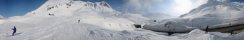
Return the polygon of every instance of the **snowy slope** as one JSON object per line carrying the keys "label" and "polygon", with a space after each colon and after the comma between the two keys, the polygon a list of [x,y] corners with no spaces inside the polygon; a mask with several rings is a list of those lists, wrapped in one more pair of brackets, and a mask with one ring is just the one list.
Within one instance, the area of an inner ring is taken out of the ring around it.
{"label": "snowy slope", "polygon": [[[3,24],[0,24],[0,40],[203,40],[214,39],[212,36],[216,36],[220,39],[216,39],[217,40],[225,38],[232,38],[232,36],[230,37],[225,37],[214,34],[205,34],[203,31],[199,30],[194,30],[188,34],[182,34],[174,36],[169,36],[163,35],[167,33],[155,32],[148,30],[134,28],[133,24],[144,24],[144,20],[145,20],[149,19],[144,17],[139,14],[122,13],[118,11],[113,10],[106,2],[94,2],[96,3],[79,1],[61,0],[48,0],[47,2],[42,5],[42,6],[35,10],[30,12],[23,16],[19,16],[11,17],[5,20]],[[16,26],[17,30],[17,32],[15,36],[10,36],[12,32],[11,27]],[[233,38],[238,39],[242,39],[238,37],[240,36],[233,36]],[[194,35],[200,35],[196,37]],[[243,35],[244,33],[243,34],[239,34],[239,35]],[[77,21],[80,20],[80,22]],[[48,15],[51,14],[53,15]]]}
{"label": "snowy slope", "polygon": [[144,26],[144,29],[156,30],[161,31],[165,31],[180,32],[184,32],[189,31],[196,28],[203,29],[205,29],[208,25],[210,29],[213,28],[217,28],[230,25],[231,24],[243,24],[244,22],[243,20],[244,16],[242,16],[244,12],[244,5],[243,3],[233,2],[227,2],[230,0],[209,0],[208,3],[204,4],[199,7],[195,9],[194,9],[188,13],[183,15],[179,18],[166,19],[160,22],[156,23],[152,23]]}
{"label": "snowy slope", "polygon": [[[104,26],[96,26],[96,24],[82,23],[84,22],[78,23],[70,17],[40,17],[34,18],[33,16],[32,20],[28,19],[30,20],[22,21],[24,20],[21,21],[9,22],[1,25],[1,40],[35,40],[133,40],[131,39],[136,40],[157,40],[164,38],[174,39],[170,37],[162,36],[158,35],[149,31],[145,32],[135,31],[131,31],[128,29],[120,31],[117,31],[117,29],[112,30],[105,28],[102,27]],[[11,28],[13,24],[17,27],[17,33],[21,33],[17,35],[12,37],[8,37],[8,34],[9,36],[11,32],[10,28]],[[114,24],[110,24],[112,25],[116,24],[115,22]],[[30,21],[31,23],[29,23]],[[121,28],[123,28],[122,26]],[[159,37],[163,37],[161,38]]]}
{"label": "snowy slope", "polygon": [[[244,16],[242,16],[244,12],[244,5],[243,3],[233,2],[230,3],[230,2],[223,1],[211,0],[206,4],[205,4],[200,7],[196,9],[195,9],[189,13],[182,16],[182,18],[186,18],[189,19],[190,22],[198,22],[201,24],[201,25],[205,24],[203,25],[213,25],[225,23],[229,23],[234,21],[238,21],[238,22],[242,23],[244,22],[240,22],[243,20]],[[198,21],[202,21],[204,22],[200,22]],[[193,24],[195,23],[191,23]],[[195,25],[197,25],[196,23]]]}
{"label": "snowy slope", "polygon": [[[122,16],[127,16],[125,15],[119,15],[120,13],[112,9],[109,5],[110,4],[108,4],[104,2],[99,2],[93,3],[89,2],[77,1],[66,1],[58,2],[54,0],[55,1],[51,1],[47,2],[42,6],[35,11],[33,11],[27,14],[26,16],[35,16],[33,17],[41,16],[45,16],[49,17],[48,13],[49,14],[54,14],[55,17],[70,17],[75,18],[72,20],[76,21],[81,20],[81,22],[92,24],[93,24],[106,27],[112,29],[118,28],[115,30],[119,29],[118,30],[122,29],[119,27],[124,26],[129,26],[129,27],[124,29],[130,29],[128,28],[132,26],[131,24],[135,24],[128,19],[123,18],[125,17],[119,17]],[[117,26],[114,28],[110,28],[110,26]],[[132,15],[127,15],[130,16],[134,16]]]}
{"label": "snowy slope", "polygon": [[[0,33],[0,39],[3,40],[133,40],[153,40],[166,38],[170,39],[174,39],[174,38],[158,35],[154,33],[151,33],[151,31],[144,32],[136,31],[132,31],[136,29],[133,26],[133,24],[137,23],[137,21],[141,21],[138,19],[142,18],[144,17],[137,14],[118,14],[120,13],[114,10],[108,5],[104,2],[98,2],[94,3],[88,2],[79,1],[59,0],[49,0],[39,8],[33,11],[28,13],[24,16],[17,16],[6,19],[5,23],[1,24]],[[17,28],[17,32],[16,36],[12,36],[14,37],[8,36],[11,34],[11,30],[10,30],[12,26],[16,26]],[[53,14],[54,15],[49,15],[49,14]],[[77,21],[80,20],[80,22]]]}

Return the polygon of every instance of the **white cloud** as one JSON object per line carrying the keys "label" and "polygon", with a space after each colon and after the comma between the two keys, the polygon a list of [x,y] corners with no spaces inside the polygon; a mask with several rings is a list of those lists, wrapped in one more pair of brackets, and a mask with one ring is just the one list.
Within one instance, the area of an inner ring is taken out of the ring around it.
{"label": "white cloud", "polygon": [[128,11],[134,13],[139,13],[147,17],[151,17],[149,18],[153,17],[158,18],[167,16],[169,15],[164,15],[164,13],[163,9],[165,0],[126,0],[126,5],[125,3],[126,8],[128,8],[127,12]]}
{"label": "white cloud", "polygon": [[154,1],[148,0],[127,0],[126,6],[127,4],[128,7],[132,7],[137,9],[141,9],[142,8],[147,9],[151,7],[152,6],[152,2]]}
{"label": "white cloud", "polygon": [[186,13],[195,8],[196,8],[201,5],[207,2],[209,0],[127,0],[126,6],[129,7],[130,7],[136,10],[136,11],[140,10],[138,11],[144,10],[141,12],[146,12],[144,11],[151,13],[149,12],[154,12],[159,13],[157,12],[161,13],[165,13],[168,14],[172,16],[179,16]]}
{"label": "white cloud", "polygon": [[208,0],[174,0],[174,3],[172,7],[172,12],[171,10],[172,14],[172,15],[176,16],[180,16],[181,15],[187,13],[193,9],[196,8],[201,5],[207,3]]}
{"label": "white cloud", "polygon": [[0,19],[3,19],[4,18],[1,14],[0,17]]}
{"label": "white cloud", "polygon": [[0,17],[0,24],[4,23],[3,22],[3,18],[4,18],[1,14]]}

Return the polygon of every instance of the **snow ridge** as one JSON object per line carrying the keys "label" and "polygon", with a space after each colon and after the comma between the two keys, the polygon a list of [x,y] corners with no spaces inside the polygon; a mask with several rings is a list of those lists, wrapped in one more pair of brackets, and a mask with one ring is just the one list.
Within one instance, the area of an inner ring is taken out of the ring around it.
{"label": "snow ridge", "polygon": [[[44,16],[48,14],[54,14],[51,12],[55,11],[62,10],[66,10],[73,9],[71,11],[82,9],[90,9],[96,11],[105,11],[106,13],[106,11],[110,12],[114,12],[114,11],[109,4],[103,1],[101,2],[94,2],[96,3],[88,2],[79,1],[67,0],[49,0],[37,9],[35,10],[37,11],[33,11],[26,14],[26,15],[30,16],[34,16],[33,15],[36,14],[35,16],[42,16],[40,15]],[[64,13],[67,15],[72,15],[72,13]],[[65,15],[60,13],[59,13],[61,15]]]}

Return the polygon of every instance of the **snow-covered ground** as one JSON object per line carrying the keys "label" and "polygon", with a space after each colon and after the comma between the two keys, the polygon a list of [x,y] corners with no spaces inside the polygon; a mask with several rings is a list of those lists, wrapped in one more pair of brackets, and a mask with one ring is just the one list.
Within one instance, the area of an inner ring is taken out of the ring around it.
{"label": "snow-covered ground", "polygon": [[197,28],[198,29],[206,29],[206,28],[208,25],[210,29],[215,28],[223,27],[228,26],[234,24],[244,24],[243,17],[244,19],[244,16],[241,15],[244,15],[244,5],[243,3],[235,2],[228,2],[228,0],[227,1],[223,0],[210,0],[205,4],[204,4],[199,7],[195,9],[194,9],[188,13],[185,14],[180,16],[181,17],[177,18],[166,19],[162,21],[158,22],[154,22],[150,24],[145,25],[144,28],[145,29],[155,30],[160,31],[167,31],[180,32],[184,32],[192,30]]}
{"label": "snow-covered ground", "polygon": [[[120,12],[113,9],[105,2],[94,2],[96,3],[79,1],[61,0],[48,0],[47,2],[42,5],[42,6],[35,10],[30,12],[23,16],[16,16],[5,19],[4,19],[2,24],[0,24],[0,40],[242,40],[244,36],[244,32],[235,35],[231,35],[228,33],[223,33],[215,32],[205,33],[205,32],[198,29],[196,29],[188,33],[176,34],[171,35],[173,36],[167,36],[166,33],[162,32],[156,32],[148,30],[137,28],[134,27],[133,24],[145,24],[149,22],[145,22],[150,19],[139,14],[123,13]],[[17,32],[15,36],[11,36],[12,30],[10,29],[14,26],[16,26],[17,30]]]}

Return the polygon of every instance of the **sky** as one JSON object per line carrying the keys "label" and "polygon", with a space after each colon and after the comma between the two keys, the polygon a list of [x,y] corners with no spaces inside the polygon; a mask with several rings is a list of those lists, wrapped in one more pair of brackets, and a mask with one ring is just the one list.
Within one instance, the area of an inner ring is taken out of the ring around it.
{"label": "sky", "polygon": [[44,0],[0,0],[0,15],[4,16],[5,17],[16,16],[20,16],[26,14],[26,13],[31,11],[37,8],[41,5],[47,1]]}
{"label": "sky", "polygon": [[[108,3],[112,6],[112,8],[118,11],[125,12],[123,11],[127,11],[133,13],[137,13],[142,14],[146,16],[155,16],[155,15],[159,16],[163,15],[161,16],[174,16],[176,17],[189,12],[191,10],[198,7],[199,6],[207,2],[209,0],[81,0],[84,1],[97,2],[104,1]],[[46,2],[48,0],[0,0],[0,15],[4,16],[5,17],[18,16],[25,15],[26,13],[36,9]],[[244,2],[244,0],[231,0],[231,2]]]}

